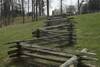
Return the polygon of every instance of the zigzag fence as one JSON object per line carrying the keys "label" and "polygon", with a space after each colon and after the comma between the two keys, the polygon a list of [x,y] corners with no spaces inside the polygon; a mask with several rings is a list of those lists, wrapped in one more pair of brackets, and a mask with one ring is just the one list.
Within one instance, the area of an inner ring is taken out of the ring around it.
{"label": "zigzag fence", "polygon": [[[36,29],[38,30],[32,32],[33,38],[36,37],[37,39],[46,40],[48,40],[44,42],[44,44],[59,44],[61,45],[57,45],[61,47],[62,46],[67,46],[65,45],[69,46],[73,46],[76,42],[76,38],[75,27],[75,23],[73,22],[69,19],[56,17],[56,18],[55,20],[55,16],[54,18],[52,18],[47,21],[46,22],[45,27],[40,29]],[[43,44],[43,43],[39,42],[42,44]]]}
{"label": "zigzag fence", "polygon": [[[47,67],[48,67],[47,65],[52,65],[51,67],[87,67],[85,63],[83,61],[87,62],[90,61],[97,61],[96,55],[95,53],[87,52],[89,51],[85,48],[79,52],[75,52],[75,54],[65,52],[57,51],[57,50],[45,47],[37,46],[36,45],[30,46],[28,43],[27,45],[27,41],[19,41],[15,42],[9,43],[10,44],[14,43],[17,44],[10,47],[11,50],[8,51],[8,56],[9,54],[10,59],[15,60],[17,59],[18,60],[21,62],[22,60],[26,62],[27,63],[35,64],[34,63],[34,62],[38,64],[36,65],[40,64],[42,65],[46,65],[46,66]],[[41,67],[40,65],[39,67]]]}
{"label": "zigzag fence", "polygon": [[[21,41],[17,41],[8,43],[6,44],[14,44],[13,46],[9,47],[10,49],[8,52],[8,54],[11,60],[19,60],[19,62],[24,61],[24,63],[27,63],[37,65],[36,67],[87,67],[87,65],[83,62],[86,61],[84,62],[93,61],[97,61],[96,56],[96,54],[94,53],[88,52],[88,50],[86,49],[84,49],[81,51],[76,52],[76,50],[74,53],[66,52],[59,50],[55,49],[58,47],[61,48],[69,46],[74,46],[75,43],[76,45],[76,38],[75,27],[75,23],[71,21],[71,18],[68,19],[60,17],[52,17],[48,19],[45,24],[44,28],[38,29],[37,30],[32,32],[33,38],[32,40]],[[47,46],[51,45],[54,47],[46,47],[43,45],[47,45]],[[56,45],[56,46],[53,45],[57,44]]]}

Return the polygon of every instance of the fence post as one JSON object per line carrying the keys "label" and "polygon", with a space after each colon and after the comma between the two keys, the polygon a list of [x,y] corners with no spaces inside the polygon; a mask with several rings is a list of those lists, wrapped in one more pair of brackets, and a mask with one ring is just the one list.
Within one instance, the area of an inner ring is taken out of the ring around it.
{"label": "fence post", "polygon": [[82,59],[79,54],[78,56],[77,54],[78,60],[77,58],[78,63],[77,63],[76,67],[82,67],[83,62],[82,64]]}
{"label": "fence post", "polygon": [[70,65],[74,64],[74,66],[77,66],[78,60],[77,62],[78,58],[77,56],[74,56],[61,65],[58,67],[70,67]]}
{"label": "fence post", "polygon": [[21,58],[22,52],[22,45],[21,47],[20,42],[16,42],[17,53],[16,51],[17,55],[17,58]]}
{"label": "fence post", "polygon": [[41,31],[42,30],[38,29],[37,30],[32,32],[32,36],[34,37],[35,35],[36,38],[40,38],[41,34],[40,36]]}
{"label": "fence post", "polygon": [[74,32],[74,26],[73,21],[72,23],[70,19],[69,18],[69,23],[68,30],[66,31],[70,32],[68,34],[68,44],[69,46],[73,46],[75,43],[76,38]]}
{"label": "fence post", "polygon": [[40,38],[40,30],[38,28],[36,32],[36,37],[39,38]]}

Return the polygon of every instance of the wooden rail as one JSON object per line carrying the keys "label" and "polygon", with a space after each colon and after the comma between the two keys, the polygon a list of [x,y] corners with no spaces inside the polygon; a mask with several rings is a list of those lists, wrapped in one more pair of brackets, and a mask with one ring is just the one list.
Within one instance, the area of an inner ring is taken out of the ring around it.
{"label": "wooden rail", "polygon": [[[75,55],[64,53],[65,52],[60,52],[56,50],[54,50],[50,48],[43,47],[39,46],[36,46],[32,45],[34,46],[29,46],[29,44],[22,43],[21,41],[20,41],[16,43],[17,45],[9,48],[15,48],[17,49],[13,49],[9,51],[8,52],[10,58],[16,57],[17,58],[23,58],[23,56],[26,56],[34,59],[35,58],[40,59],[38,58],[42,59],[55,62],[62,63],[64,63],[59,66],[60,67],[69,67],[73,65],[75,67],[80,67],[78,66],[83,64],[81,63],[84,59],[85,60],[91,61],[89,60],[93,61],[97,61],[99,59],[95,58],[93,58],[97,55],[94,53],[88,52],[86,48],[81,51],[81,52],[75,54],[77,55],[73,54]],[[15,43],[14,41],[13,43]]]}
{"label": "wooden rail", "polygon": [[97,54],[88,52],[86,48],[85,48],[80,52],[81,53],[77,56],[74,56],[61,65],[59,66],[62,67],[71,67],[69,66],[73,65],[73,67],[80,67],[78,66],[82,64],[80,64],[83,59],[86,60],[92,60],[96,61],[99,60],[95,58],[91,58],[87,57],[87,58],[82,56],[78,56],[81,55],[84,53],[84,55],[93,55],[97,56],[95,55]]}
{"label": "wooden rail", "polygon": [[57,21],[62,22],[66,22],[68,20],[65,18],[59,18],[55,19],[55,18],[51,20],[47,20],[44,22],[56,22]]}
{"label": "wooden rail", "polygon": [[48,20],[46,21],[46,25],[44,26],[49,26],[63,24],[60,22],[67,23],[68,23],[66,18],[59,18],[61,19],[56,19]]}
{"label": "wooden rail", "polygon": [[78,61],[78,57],[76,56],[74,56],[61,65],[58,67],[70,67],[72,65],[75,67],[77,67]]}
{"label": "wooden rail", "polygon": [[[75,27],[74,29],[74,24],[70,22],[67,23],[65,24],[66,23],[62,23],[58,25],[53,25],[39,29],[37,29],[37,30],[32,32],[33,37],[34,37],[38,38],[36,39],[39,40],[40,43],[36,43],[38,41],[35,41],[35,43],[41,45],[49,44],[50,43],[55,44],[53,43],[57,44],[61,44],[60,45],[66,44],[67,47],[68,45],[71,46],[75,44],[76,42],[76,35],[74,34],[75,30],[74,32]],[[58,29],[59,30],[54,30],[54,29]],[[41,38],[43,39],[38,39]],[[52,23],[52,20],[51,21]]]}
{"label": "wooden rail", "polygon": [[67,26],[70,26],[70,23],[66,24],[63,23],[59,25],[50,26],[42,28],[42,29],[47,30],[55,29],[59,28],[63,28],[66,27],[67,29]]}
{"label": "wooden rail", "polygon": [[[86,67],[82,65],[85,64],[81,61],[95,61],[99,60],[95,57],[97,55],[94,53],[88,52],[88,48],[87,50],[86,48],[81,51],[77,52],[79,53],[76,52],[72,54],[73,53],[62,52],[59,50],[54,49],[56,48],[52,48],[42,47],[44,46],[43,45],[51,44],[56,44],[60,45],[60,47],[64,45],[69,45],[69,46],[73,45],[76,41],[76,35],[74,33],[75,31],[74,30],[75,28],[73,23],[71,22],[70,21],[71,18],[66,20],[65,18],[56,19],[58,18],[54,19],[53,19],[46,21],[48,22],[47,24],[51,23],[53,24],[47,27],[42,28],[32,32],[33,36],[34,37],[36,37],[32,40],[28,40],[18,41],[8,43],[6,44],[11,44],[15,43],[12,47],[11,45],[9,52],[8,50],[8,54],[11,59],[15,58],[19,60],[22,59],[23,59],[27,62],[28,60],[28,63],[33,63],[33,61],[37,63],[39,62],[40,63],[44,63],[44,62],[41,61],[45,61],[52,62],[52,64],[58,63],[59,65],[55,67]],[[43,46],[41,46],[37,46],[38,44]],[[63,23],[59,22],[61,21],[65,23]],[[56,22],[56,23],[53,22],[57,21]],[[48,65],[46,64],[47,62],[44,64]],[[31,43],[33,44],[30,44]]]}

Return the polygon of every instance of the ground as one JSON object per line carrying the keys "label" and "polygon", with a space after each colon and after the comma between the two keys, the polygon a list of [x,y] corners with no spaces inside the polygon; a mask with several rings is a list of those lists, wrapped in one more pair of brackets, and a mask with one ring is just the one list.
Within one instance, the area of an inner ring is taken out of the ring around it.
{"label": "ground", "polygon": [[97,57],[99,60],[98,64],[100,65],[100,52],[99,54],[100,50],[99,47],[100,49],[100,28],[99,30],[100,26],[100,13],[94,13],[96,14],[91,14],[76,16],[75,19],[76,23],[77,21],[76,26],[77,30],[75,31],[77,31],[77,35],[78,41],[76,48],[87,48],[97,53]]}
{"label": "ground", "polygon": [[[100,33],[99,29],[100,25],[100,13],[96,13],[94,14],[89,14],[77,16],[74,16],[75,19],[73,19],[77,22],[76,25],[76,31],[78,40],[77,41],[77,45],[75,47],[76,49],[87,48],[96,53],[97,53],[97,57],[99,60],[97,63],[98,63],[98,67],[100,66],[100,53],[99,54],[100,50],[100,44],[99,46],[100,42]],[[32,35],[31,34],[32,30],[36,30],[35,29],[43,26],[43,21],[45,20],[40,20],[42,21],[35,22],[31,22],[23,24],[18,24],[5,27],[1,28],[0,31],[0,67],[4,67],[5,63],[6,62],[3,62],[7,56],[7,52],[8,48],[10,45],[5,45],[5,43],[13,41],[20,40],[32,39]]]}

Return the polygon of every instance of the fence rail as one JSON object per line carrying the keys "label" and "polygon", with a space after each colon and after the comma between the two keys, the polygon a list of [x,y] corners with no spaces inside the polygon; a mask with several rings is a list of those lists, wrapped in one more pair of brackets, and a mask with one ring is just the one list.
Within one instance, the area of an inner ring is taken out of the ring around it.
{"label": "fence rail", "polygon": [[[14,43],[17,45],[10,46],[10,50],[8,52],[9,57],[13,60],[18,59],[18,60],[22,59],[27,62],[32,64],[34,60],[34,63],[41,63],[47,65],[51,65],[51,64],[55,65],[52,67],[87,67],[85,63],[81,62],[83,61],[87,61],[85,62],[92,61],[97,61],[98,59],[96,58],[96,54],[94,53],[88,52],[88,48],[87,50],[86,48],[81,51],[75,52],[74,50],[74,53],[66,52],[62,51],[62,46],[63,47],[72,46],[76,43],[76,36],[75,32],[74,28],[75,30],[75,26],[74,23],[69,19],[73,19],[71,18],[67,19],[67,20],[64,18],[59,17],[57,18],[58,17],[54,18],[56,17],[50,19],[46,22],[46,26],[44,28],[38,29],[37,30],[32,32],[33,38],[32,40],[17,41],[8,43],[6,44],[14,44]],[[43,45],[51,45],[53,46],[53,48],[43,47]],[[58,47],[61,48],[60,50],[55,49]],[[52,45],[56,44],[58,45],[54,46]]]}
{"label": "fence rail", "polygon": [[77,67],[81,67],[81,65],[85,64],[81,62],[84,61],[88,61],[86,60],[91,61],[96,61],[99,59],[95,58],[96,54],[95,53],[87,52],[89,51],[85,48],[79,52],[75,54],[71,54],[64,52],[59,51],[49,48],[38,46],[36,46],[32,45],[34,46],[29,46],[29,44],[25,43],[27,44],[20,42],[22,41],[17,42],[19,41],[15,42],[12,43],[16,43],[16,45],[12,47],[9,47],[12,49],[8,51],[8,53],[9,57],[13,59],[14,58],[18,58],[16,59],[21,58],[21,59],[26,58],[24,56],[28,57],[33,58],[34,61],[34,58],[39,59],[50,61],[60,63],[62,64],[58,66],[61,67],[71,67],[69,66]]}

